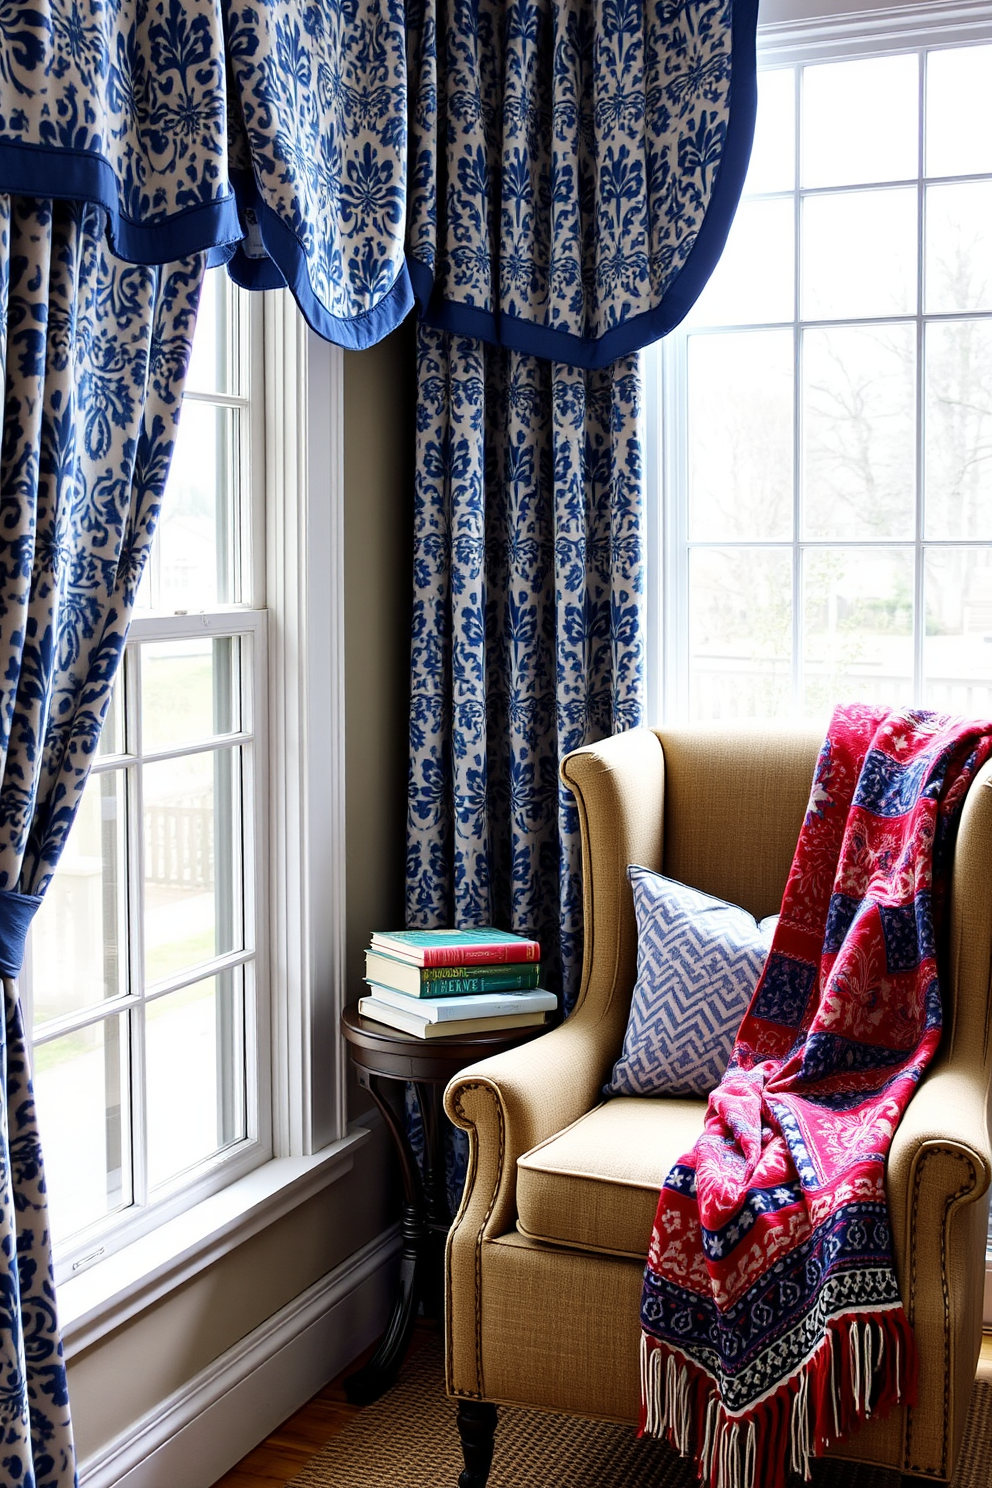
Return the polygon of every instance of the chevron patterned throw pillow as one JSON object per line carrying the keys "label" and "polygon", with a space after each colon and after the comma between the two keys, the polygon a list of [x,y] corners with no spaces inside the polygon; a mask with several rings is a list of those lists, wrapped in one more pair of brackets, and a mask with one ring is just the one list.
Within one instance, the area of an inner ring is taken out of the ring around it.
{"label": "chevron patterned throw pillow", "polygon": [[759,979],[771,941],[775,919],[758,924],[747,911],[634,864],[629,867],[638,932],[638,971],[622,1053],[604,1090],[605,1095],[705,1096],[718,1085],[732,1050],[736,1033]]}

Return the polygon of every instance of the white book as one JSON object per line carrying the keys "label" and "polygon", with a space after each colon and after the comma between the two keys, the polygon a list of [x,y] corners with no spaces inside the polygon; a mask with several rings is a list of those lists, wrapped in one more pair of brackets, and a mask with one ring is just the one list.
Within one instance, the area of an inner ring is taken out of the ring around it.
{"label": "white book", "polygon": [[484,1017],[498,1017],[526,1012],[551,1012],[557,1008],[557,997],[553,993],[540,989],[506,993],[497,992],[432,998],[418,997],[379,984],[366,977],[374,999],[415,1015],[419,1015],[429,1022],[461,1021],[469,1018]]}
{"label": "white book", "polygon": [[544,1025],[547,1016],[544,1012],[533,1011],[512,1016],[472,1018],[433,1023],[417,1015],[417,1010],[408,1012],[372,997],[362,997],[357,1005],[362,1016],[415,1036],[426,1039],[445,1036],[455,1037],[461,1034],[509,1030]]}

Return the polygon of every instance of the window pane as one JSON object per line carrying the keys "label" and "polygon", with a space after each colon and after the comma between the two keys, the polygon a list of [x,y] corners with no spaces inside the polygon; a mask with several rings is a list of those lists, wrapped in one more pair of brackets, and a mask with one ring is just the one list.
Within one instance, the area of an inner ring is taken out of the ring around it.
{"label": "window pane", "polygon": [[947,548],[927,550],[925,564],[926,630],[924,644],[924,704],[945,711],[976,717],[992,715],[992,549]]}
{"label": "window pane", "polygon": [[92,775],[85,786],[79,810],[51,883],[31,930],[32,984],[36,1025],[125,993],[127,982],[127,955],[125,901],[125,772],[115,770]]}
{"label": "window pane", "polygon": [[792,320],[794,304],[794,209],[791,199],[742,202],[738,209],[724,252],[711,278],[687,320],[693,325],[718,325],[757,324]]}
{"label": "window pane", "polygon": [[929,51],[926,61],[926,174],[933,176],[992,172],[992,45]]}
{"label": "window pane", "polygon": [[147,1091],[148,1187],[155,1188],[245,1136],[243,973],[239,967],[152,1001],[146,1011],[145,1056]]}
{"label": "window pane", "polygon": [[243,942],[240,785],[241,781],[241,748],[231,748],[148,764],[144,769],[145,868],[145,965],[147,981],[155,982],[201,964],[216,955],[240,948]]}
{"label": "window pane", "polygon": [[918,168],[919,63],[916,53],[879,58],[808,66],[803,69],[802,120],[802,186],[821,187],[916,179]]}
{"label": "window pane", "polygon": [[118,1015],[36,1047],[33,1056],[34,1087],[44,1154],[53,1241],[57,1243],[131,1202],[127,1120],[122,1120],[122,1092],[127,1089],[126,1017]]}
{"label": "window pane", "polygon": [[237,447],[239,410],[186,400],[184,405],[155,541],[139,595],[141,607],[186,612],[239,600],[235,543],[235,498],[234,459]]}
{"label": "window pane", "polygon": [[848,192],[806,198],[803,205],[802,240],[802,313],[804,318],[817,320],[883,316],[893,314],[915,314],[917,297],[917,193],[915,188],[867,192]]}
{"label": "window pane", "polygon": [[860,538],[913,537],[915,524],[915,329],[913,325],[807,330],[803,340],[803,527],[806,538]]}
{"label": "window pane", "polygon": [[791,551],[784,549],[741,548],[728,550],[697,549],[689,554],[689,621],[690,715],[695,719],[772,716],[789,710],[791,691]]}
{"label": "window pane", "polygon": [[925,452],[926,535],[932,538],[992,538],[992,322],[961,320],[928,325],[926,332]]}
{"label": "window pane", "polygon": [[925,285],[925,309],[928,314],[992,309],[992,182],[971,182],[927,187],[926,200]]}
{"label": "window pane", "polygon": [[234,393],[232,359],[229,353],[229,325],[231,284],[224,266],[207,272],[204,279],[186,384],[187,390],[199,393]]}
{"label": "window pane", "polygon": [[142,722],[142,748],[146,754],[202,740],[233,731],[239,727],[239,679],[240,643],[237,637],[213,639],[185,639],[177,641],[145,644],[141,647]]}
{"label": "window pane", "polygon": [[914,561],[912,549],[851,549],[807,550],[803,563],[803,608],[804,630],[802,669],[803,700],[806,712],[820,712],[844,701],[897,705],[911,702],[913,679],[913,623]]}
{"label": "window pane", "polygon": [[688,442],[690,538],[718,541],[761,538],[788,539],[792,536],[793,484],[793,334],[791,330],[765,330],[722,335],[691,335],[688,339]]}
{"label": "window pane", "polygon": [[792,68],[762,70],[758,74],[758,104],[754,140],[744,187],[744,195],[793,189],[795,182],[795,95],[796,73]]}

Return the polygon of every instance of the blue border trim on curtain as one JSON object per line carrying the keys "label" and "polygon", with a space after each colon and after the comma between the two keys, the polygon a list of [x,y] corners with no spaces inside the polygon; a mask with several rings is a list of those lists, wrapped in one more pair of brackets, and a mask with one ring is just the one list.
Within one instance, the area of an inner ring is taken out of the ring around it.
{"label": "blue border trim on curtain", "polygon": [[18,976],[23,962],[26,938],[31,923],[42,902],[42,895],[24,894],[9,889],[0,889],[0,976],[13,979]]}
{"label": "blue border trim on curtain", "polygon": [[750,159],[757,108],[757,72],[755,38],[758,0],[735,0],[732,23],[730,104],[726,140],[709,205],[692,249],[658,306],[612,328],[597,339],[584,338],[565,331],[545,327],[519,317],[486,311],[435,296],[433,272],[419,260],[408,259],[408,267],[422,323],[434,329],[475,337],[491,344],[589,370],[599,370],[659,339],[681,323],[703,291],[723,251],[735,216]]}
{"label": "blue border trim on curtain", "polygon": [[332,315],[326,310],[313,290],[308,271],[306,254],[293,232],[261,197],[251,176],[244,171],[231,172],[241,213],[253,213],[264,256],[253,256],[246,252],[243,239],[235,245],[228,263],[228,274],[235,283],[246,290],[264,290],[288,286],[306,322],[316,334],[348,350],[362,350],[376,344],[400,325],[414,306],[415,300],[410,271],[406,264],[402,264],[391,287],[375,306],[355,317],[346,320]]}
{"label": "blue border trim on curtain", "polygon": [[0,180],[4,193],[42,199],[88,202],[106,209],[110,241],[117,257],[133,264],[153,266],[175,261],[205,250],[214,251],[243,237],[234,193],[213,202],[203,203],[153,223],[137,223],[121,211],[115,174],[111,163],[96,151],[82,151],[9,141],[0,141]]}

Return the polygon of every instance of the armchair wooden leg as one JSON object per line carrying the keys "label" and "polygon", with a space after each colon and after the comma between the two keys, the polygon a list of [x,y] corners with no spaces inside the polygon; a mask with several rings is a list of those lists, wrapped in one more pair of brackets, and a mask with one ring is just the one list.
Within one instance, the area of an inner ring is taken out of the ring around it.
{"label": "armchair wooden leg", "polygon": [[458,1480],[458,1488],[486,1488],[492,1461],[497,1420],[497,1408],[492,1403],[472,1400],[460,1400],[457,1409],[457,1424],[462,1446],[465,1467]]}

